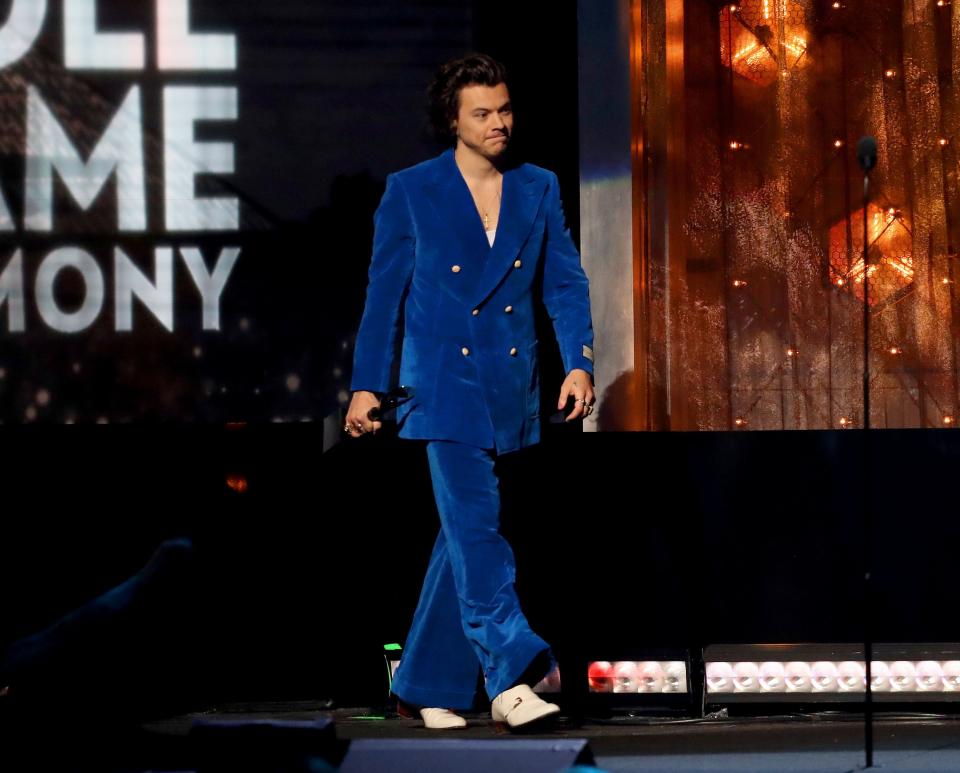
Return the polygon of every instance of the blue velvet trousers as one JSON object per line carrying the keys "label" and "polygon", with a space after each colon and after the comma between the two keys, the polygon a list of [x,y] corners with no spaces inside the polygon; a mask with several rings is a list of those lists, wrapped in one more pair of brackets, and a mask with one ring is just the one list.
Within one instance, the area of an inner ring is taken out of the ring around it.
{"label": "blue velvet trousers", "polygon": [[499,532],[500,498],[494,451],[451,441],[428,441],[426,448],[441,528],[435,543],[410,631],[407,637],[392,688],[393,693],[410,704],[468,710],[473,704],[479,669],[483,672],[486,695],[491,699],[513,685],[541,652],[548,656],[549,666],[532,683],[547,675],[557,665],[548,644],[532,631],[521,609],[514,587],[515,563],[512,548]]}

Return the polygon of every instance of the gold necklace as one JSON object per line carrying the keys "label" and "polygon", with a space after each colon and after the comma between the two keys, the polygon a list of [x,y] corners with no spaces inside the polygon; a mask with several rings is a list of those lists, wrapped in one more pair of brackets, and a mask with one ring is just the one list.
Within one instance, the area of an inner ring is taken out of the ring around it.
{"label": "gold necklace", "polygon": [[[476,197],[474,196],[475,204],[480,212],[484,225],[485,231],[490,229],[490,219],[489,210],[482,207],[477,201]],[[501,192],[498,188],[494,198],[494,202],[490,206],[490,208],[500,200]],[[500,186],[502,186],[502,176],[500,182]]]}

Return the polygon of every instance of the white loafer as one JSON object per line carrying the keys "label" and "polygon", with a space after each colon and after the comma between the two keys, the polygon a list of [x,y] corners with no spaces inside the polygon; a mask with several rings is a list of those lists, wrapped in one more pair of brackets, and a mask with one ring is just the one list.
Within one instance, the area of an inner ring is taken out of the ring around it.
{"label": "white loafer", "polygon": [[421,708],[420,714],[424,722],[424,726],[429,729],[449,729],[466,727],[467,723],[465,719],[448,709],[442,708]]}
{"label": "white loafer", "polygon": [[523,727],[556,715],[560,712],[560,708],[555,704],[544,701],[527,685],[519,685],[501,693],[494,698],[491,705],[491,712],[494,722],[501,727],[505,725],[512,729]]}

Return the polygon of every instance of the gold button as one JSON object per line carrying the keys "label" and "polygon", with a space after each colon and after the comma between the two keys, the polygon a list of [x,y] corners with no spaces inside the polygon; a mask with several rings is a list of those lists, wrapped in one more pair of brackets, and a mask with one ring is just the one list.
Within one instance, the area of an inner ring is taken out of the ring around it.
{"label": "gold button", "polygon": [[469,348],[465,347],[462,347],[461,351],[464,356],[468,356],[470,352],[469,353]]}
{"label": "gold button", "polygon": [[522,264],[521,260],[519,259],[517,259],[514,263],[514,267],[516,268],[520,268]]}
{"label": "gold button", "polygon": [[453,265],[450,270],[454,273],[458,273],[461,271],[461,267],[458,265]]}
{"label": "gold button", "polygon": [[479,313],[479,309],[476,309],[476,308],[472,310],[472,314],[476,317]]}
{"label": "gold button", "polygon": [[516,356],[518,352],[517,348],[516,347],[512,347],[509,352],[511,356]]}
{"label": "gold button", "polygon": [[509,305],[504,308],[505,313],[512,313],[513,309],[512,305]]}

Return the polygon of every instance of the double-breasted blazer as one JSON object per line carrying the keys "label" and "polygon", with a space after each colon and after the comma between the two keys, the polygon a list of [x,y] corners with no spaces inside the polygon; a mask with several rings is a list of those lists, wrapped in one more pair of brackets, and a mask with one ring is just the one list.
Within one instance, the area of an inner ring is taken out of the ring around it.
{"label": "double-breasted blazer", "polygon": [[587,278],[565,222],[556,174],[528,163],[503,172],[500,216],[492,248],[472,198],[451,149],[434,158],[387,176],[385,193],[376,212],[373,249],[365,305],[355,344],[351,389],[384,392],[390,389],[397,341],[402,326],[399,384],[414,387],[414,397],[397,408],[399,435],[406,438],[455,440],[507,453],[540,441],[539,373],[534,315],[535,291],[538,287],[555,331],[566,374],[577,367],[593,373],[593,334]]}

